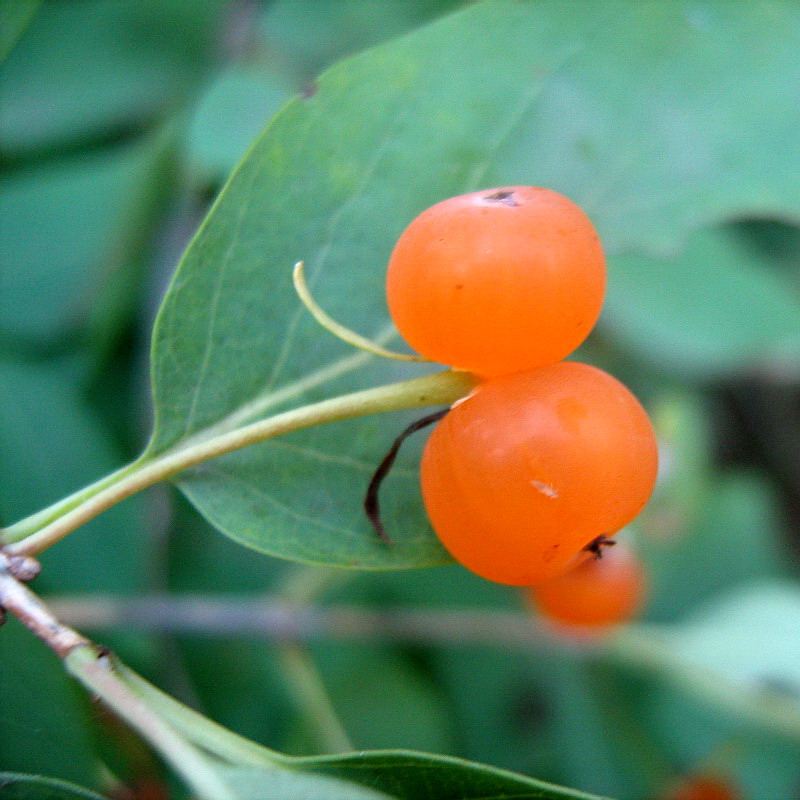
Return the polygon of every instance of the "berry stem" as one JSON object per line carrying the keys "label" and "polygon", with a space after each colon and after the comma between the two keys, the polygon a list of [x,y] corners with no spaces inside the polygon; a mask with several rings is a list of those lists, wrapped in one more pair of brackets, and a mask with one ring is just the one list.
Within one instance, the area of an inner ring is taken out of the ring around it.
{"label": "berry stem", "polygon": [[79,499],[75,505],[68,505],[65,512],[29,535],[11,528],[0,531],[0,537],[7,543],[3,550],[9,555],[36,555],[116,503],[156,483],[169,478],[186,469],[213,458],[280,435],[326,423],[373,414],[452,402],[468,393],[477,379],[467,372],[448,371],[344,395],[288,411],[204,438],[187,440],[158,455],[145,455],[131,465],[94,484],[95,491]]}
{"label": "berry stem", "polygon": [[329,316],[317,303],[312,297],[304,275],[304,262],[300,261],[295,264],[293,272],[293,281],[295,289],[302,303],[320,325],[342,341],[356,348],[387,359],[414,362],[427,362],[430,360],[418,355],[398,353],[384,348],[375,342],[342,325]]}

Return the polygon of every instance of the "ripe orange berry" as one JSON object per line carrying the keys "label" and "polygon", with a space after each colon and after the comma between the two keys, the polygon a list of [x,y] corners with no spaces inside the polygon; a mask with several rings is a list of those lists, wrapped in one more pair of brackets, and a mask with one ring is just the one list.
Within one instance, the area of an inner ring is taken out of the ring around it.
{"label": "ripe orange berry", "polygon": [[486,381],[447,414],[433,432],[426,445],[421,464],[421,490],[430,521],[440,540],[458,562],[485,578],[510,585],[529,586],[565,571],[578,551],[600,535],[611,535],[632,520],[644,506],[654,486],[657,467],[656,441],[648,417],[636,398],[616,379],[597,368],[574,362],[559,363]]}
{"label": "ripe orange berry", "polygon": [[626,542],[620,540],[601,550],[599,556],[587,554],[579,563],[564,574],[530,587],[528,593],[542,615],[549,620],[563,625],[597,629],[613,627],[632,618],[640,607],[645,593],[645,576],[643,568],[636,555]]}
{"label": "ripe orange berry", "polygon": [[666,796],[663,800],[737,800],[741,799],[741,793],[727,780],[720,776],[712,774],[699,774],[687,779]]}
{"label": "ripe orange berry", "polygon": [[510,187],[471,193],[445,200],[426,210],[411,223],[398,240],[390,260],[387,277],[387,299],[392,318],[403,337],[418,352],[432,360],[487,376],[503,375],[557,362],[576,349],[587,336],[599,316],[605,290],[605,264],[601,245],[592,224],[580,208],[562,195],[544,188]]}

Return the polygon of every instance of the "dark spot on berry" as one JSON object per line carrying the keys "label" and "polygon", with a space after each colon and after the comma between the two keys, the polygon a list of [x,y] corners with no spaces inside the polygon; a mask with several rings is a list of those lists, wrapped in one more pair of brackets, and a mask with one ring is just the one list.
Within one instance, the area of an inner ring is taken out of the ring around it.
{"label": "dark spot on berry", "polygon": [[487,201],[512,207],[515,207],[519,205],[514,196],[514,192],[510,190],[502,190],[486,196],[483,198]]}
{"label": "dark spot on berry", "polygon": [[312,82],[304,86],[300,91],[300,96],[305,99],[311,98],[317,93],[318,89],[316,82]]}

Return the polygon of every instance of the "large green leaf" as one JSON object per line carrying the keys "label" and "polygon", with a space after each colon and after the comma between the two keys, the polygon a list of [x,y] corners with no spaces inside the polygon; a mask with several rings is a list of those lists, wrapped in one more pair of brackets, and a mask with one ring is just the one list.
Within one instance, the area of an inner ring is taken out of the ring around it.
{"label": "large green leaf", "polygon": [[103,800],[100,795],[70,783],[46,777],[2,772],[0,776],[0,799],[5,800]]}
{"label": "large green leaf", "polygon": [[[482,800],[506,797],[522,800],[599,800],[596,796],[557,786],[493,767],[455,758],[405,750],[379,750],[352,752],[326,756],[287,757],[261,747],[220,727],[169,697],[123,667],[122,674],[145,705],[149,705],[189,742],[199,747],[198,753],[234,792],[234,796],[243,800],[291,797],[338,800],[343,797],[376,800]],[[282,792],[271,793],[277,785]]]}
{"label": "large green leaf", "polygon": [[[690,230],[746,211],[800,217],[800,112],[795,91],[800,68],[800,8],[779,2],[734,7],[725,2],[649,4],[604,1],[576,13],[563,3],[499,0],[475,5],[404,38],[344,62],[327,72],[307,95],[290,103],[246,155],[188,250],[165,299],[154,335],[153,378],[157,421],[150,451],[152,455],[253,418],[286,401],[300,403],[408,373],[406,368],[383,364],[347,374],[346,349],[319,330],[294,298],[289,273],[292,263],[304,258],[315,293],[335,318],[372,336],[388,329],[382,289],[384,266],[394,240],[411,218],[432,202],[469,189],[504,184],[540,184],[565,192],[589,210],[611,255],[632,248],[658,253],[677,248]],[[369,472],[392,437],[395,425],[370,419],[318,429],[233,454],[181,475],[179,484],[204,515],[223,532],[258,549],[295,559],[375,567],[431,564],[445,559],[423,519],[412,472],[400,472],[386,488],[387,520],[397,547],[382,548],[359,515],[360,494]],[[625,262],[612,260],[612,298],[625,282]]]}
{"label": "large green leaf", "polygon": [[336,0],[274,0],[265,9],[261,19],[261,27],[267,46],[282,67],[290,68],[297,80],[308,81],[335,60],[407,32],[459,5],[466,0],[426,0],[422,2],[409,2],[405,0],[381,0],[378,14],[374,0],[350,0],[346,4]]}
{"label": "large green leaf", "polygon": [[296,773],[286,770],[273,769],[268,767],[240,766],[225,766],[216,766],[215,771],[230,792],[231,800],[285,800],[285,798],[302,798],[302,800],[376,800],[393,800],[389,795],[360,786],[354,782],[321,776]]}
{"label": "large green leaf", "polygon": [[211,182],[221,182],[236,165],[267,121],[286,101],[292,94],[289,82],[268,71],[262,65],[236,64],[219,73],[206,89],[196,104],[190,121],[187,140],[189,163],[202,179]]}

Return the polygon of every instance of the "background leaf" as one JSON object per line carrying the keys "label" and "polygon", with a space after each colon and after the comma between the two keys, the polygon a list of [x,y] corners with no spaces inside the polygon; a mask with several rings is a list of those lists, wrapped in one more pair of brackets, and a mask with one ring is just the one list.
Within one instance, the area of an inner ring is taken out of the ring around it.
{"label": "background leaf", "polygon": [[35,14],[42,0],[1,0],[0,5],[0,63],[5,59]]}
{"label": "background leaf", "polygon": [[89,0],[79,3],[45,3],[2,68],[4,99],[0,113],[0,152],[20,158],[30,156],[33,152],[78,144],[137,128],[185,95],[206,68],[211,49],[210,37],[225,5],[219,0],[204,0],[194,4],[192,16],[186,16],[179,0]]}
{"label": "background leaf", "polygon": [[90,791],[69,783],[45,777],[2,772],[0,776],[0,797],[4,800],[102,800],[101,796]]}
{"label": "background leaf", "polygon": [[794,585],[775,582],[762,582],[742,589],[718,600],[678,628],[672,637],[675,657],[723,675],[728,679],[741,684],[749,690],[788,696],[797,706],[800,724],[800,642],[795,634],[800,624],[800,590]]}
{"label": "background leaf", "polygon": [[[94,786],[97,780],[97,761],[95,756],[91,715],[88,699],[67,675],[56,657],[16,621],[11,621],[4,627],[0,641],[0,659],[2,679],[0,683],[0,705],[3,709],[0,761],[4,769],[27,773],[47,773],[62,779]],[[5,798],[4,792],[10,792],[0,776],[0,797]],[[18,795],[39,799],[30,788],[28,795]]]}
{"label": "background leaf", "polygon": [[681,253],[670,259],[657,259],[640,254],[620,255],[615,260],[615,278],[612,282],[604,313],[616,339],[631,351],[639,353],[657,368],[672,372],[687,372],[693,377],[706,381],[737,368],[755,368],[783,359],[790,360],[800,355],[800,287],[763,252],[754,252],[740,228],[730,227],[697,231],[690,237]]}
{"label": "background leaf", "polygon": [[[0,385],[11,389],[0,394],[0,416],[4,422],[0,434],[0,518],[6,523],[24,516],[69,493],[79,481],[89,482],[94,476],[112,471],[121,456],[100,422],[87,406],[76,385],[80,367],[68,360],[34,368],[14,360],[0,359]],[[37,581],[36,588],[63,591],[93,590],[130,593],[143,588],[148,545],[143,498],[137,497],[87,525],[78,537],[70,537],[42,555],[44,573]]]}
{"label": "background leaf", "polygon": [[86,315],[89,302],[107,277],[103,264],[116,247],[130,202],[130,197],[146,176],[152,180],[153,142],[146,140],[14,171],[0,180],[0,207],[4,222],[0,251],[2,270],[0,279],[0,335],[18,344],[57,342],[63,347],[65,337],[74,333]]}

